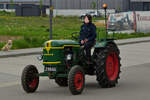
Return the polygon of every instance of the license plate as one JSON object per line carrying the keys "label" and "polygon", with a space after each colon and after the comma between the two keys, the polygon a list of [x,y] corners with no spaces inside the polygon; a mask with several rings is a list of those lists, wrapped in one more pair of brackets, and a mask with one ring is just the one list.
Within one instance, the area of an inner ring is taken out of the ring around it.
{"label": "license plate", "polygon": [[57,72],[56,71],[56,67],[45,67],[45,71]]}

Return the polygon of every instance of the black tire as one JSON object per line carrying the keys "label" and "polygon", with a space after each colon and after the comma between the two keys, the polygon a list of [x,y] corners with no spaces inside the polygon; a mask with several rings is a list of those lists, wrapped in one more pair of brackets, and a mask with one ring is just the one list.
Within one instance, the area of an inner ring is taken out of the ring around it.
{"label": "black tire", "polygon": [[110,44],[107,45],[106,48],[98,50],[97,54],[96,55],[96,72],[97,80],[99,84],[102,88],[108,88],[115,87],[118,82],[118,80],[120,77],[119,78],[120,72],[120,66],[121,68],[120,60],[121,60],[119,55],[120,53],[120,52],[118,48],[115,44],[110,43]]}
{"label": "black tire", "polygon": [[36,91],[38,87],[39,83],[39,75],[38,77],[39,74],[37,68],[33,65],[29,65],[25,67],[22,73],[21,80],[22,86],[25,92],[30,93],[32,93]]}
{"label": "black tire", "polygon": [[85,74],[83,70],[80,66],[76,65],[72,67],[69,73],[68,78],[68,82],[69,88],[72,94],[75,95],[81,94],[84,88],[85,84]]}
{"label": "black tire", "polygon": [[68,79],[66,78],[56,78],[55,81],[59,86],[64,87],[68,86]]}

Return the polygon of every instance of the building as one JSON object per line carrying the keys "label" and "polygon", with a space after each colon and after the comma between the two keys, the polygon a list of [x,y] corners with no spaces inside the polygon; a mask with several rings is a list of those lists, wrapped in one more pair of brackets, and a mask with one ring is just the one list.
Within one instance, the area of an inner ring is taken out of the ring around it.
{"label": "building", "polygon": [[150,0],[131,0],[130,6],[130,10],[141,11],[150,11]]}
{"label": "building", "polygon": [[[114,9],[118,11],[128,11],[132,10],[141,11],[149,11],[150,9],[150,0],[56,0],[52,0],[53,2],[54,8],[57,9],[91,9],[93,8],[92,5],[93,2],[97,3],[97,1],[98,1],[98,8],[101,9],[103,3],[107,3],[108,4],[108,8],[110,9]],[[32,4],[36,5],[40,5],[40,2],[41,0],[0,0],[0,9],[11,9],[16,7],[16,5],[28,5]],[[42,0],[42,5],[48,7],[49,5],[49,0]],[[12,5],[12,1],[14,6],[10,6]]]}
{"label": "building", "polygon": [[[140,11],[150,11],[150,0],[58,0],[53,0],[53,2],[54,8],[59,9],[92,9],[92,4],[93,2],[97,3],[97,1],[98,1],[98,9],[101,9],[103,4],[105,3],[108,4],[108,8],[110,9],[114,9],[118,11],[133,11],[131,10]],[[49,2],[49,0],[44,0],[43,4],[48,6]]]}
{"label": "building", "polygon": [[14,9],[18,6],[16,5],[38,5],[39,4],[39,0],[0,0],[0,9]]}

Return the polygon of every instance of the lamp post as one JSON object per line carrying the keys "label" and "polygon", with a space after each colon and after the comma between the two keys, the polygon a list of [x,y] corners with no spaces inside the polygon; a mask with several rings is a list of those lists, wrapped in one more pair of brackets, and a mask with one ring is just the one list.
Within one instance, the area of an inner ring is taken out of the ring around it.
{"label": "lamp post", "polygon": [[103,8],[105,12],[105,21],[106,33],[106,38],[108,34],[107,29],[107,4],[103,4]]}
{"label": "lamp post", "polygon": [[98,0],[97,1],[97,15],[99,15],[98,12],[99,14],[98,9],[98,2],[99,4]]}
{"label": "lamp post", "polygon": [[49,19],[50,25],[49,29],[50,35],[50,40],[52,40],[52,32],[53,34],[52,26],[53,22],[52,24],[53,13],[53,9],[52,0],[50,0],[49,11],[50,15],[49,13]]}

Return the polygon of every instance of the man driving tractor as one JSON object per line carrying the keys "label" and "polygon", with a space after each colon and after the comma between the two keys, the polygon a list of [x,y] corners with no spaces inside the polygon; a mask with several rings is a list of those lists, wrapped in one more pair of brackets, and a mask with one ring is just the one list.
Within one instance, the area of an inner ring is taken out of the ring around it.
{"label": "man driving tractor", "polygon": [[88,63],[91,64],[91,49],[94,45],[96,40],[96,27],[92,22],[92,16],[90,15],[86,15],[84,19],[84,23],[81,27],[80,34],[79,40],[80,38],[80,44],[82,47],[83,45],[86,52],[86,54],[88,61]]}

